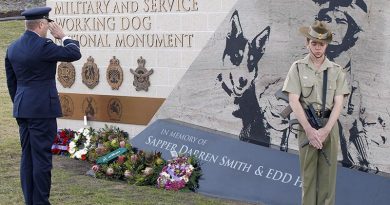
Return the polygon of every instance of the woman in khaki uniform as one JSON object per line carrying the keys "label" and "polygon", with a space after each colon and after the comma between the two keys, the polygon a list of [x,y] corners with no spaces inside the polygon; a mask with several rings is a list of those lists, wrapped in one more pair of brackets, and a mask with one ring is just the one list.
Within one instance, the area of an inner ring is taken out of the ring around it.
{"label": "woman in khaki uniform", "polygon": [[[299,144],[309,141],[309,146],[299,147],[301,175],[303,180],[302,191],[302,204],[311,205],[315,205],[334,204],[335,198],[335,192],[337,161],[337,152],[339,144],[339,135],[337,121],[343,107],[344,97],[348,95],[349,91],[347,83],[345,79],[345,74],[340,66],[330,61],[325,55],[325,51],[328,45],[332,40],[332,34],[324,22],[316,21],[309,27],[303,27],[298,30],[307,38],[306,43],[309,54],[304,58],[293,63],[284,82],[283,91],[288,93],[289,99],[289,103],[294,113],[300,124],[300,130],[298,134]],[[323,117],[323,127],[317,130],[311,126],[306,117],[304,109],[307,109],[308,104],[313,106],[319,118]],[[322,115],[323,75],[326,69],[328,74],[325,111]],[[322,150],[329,159],[330,165],[326,162],[324,155],[318,150]]]}

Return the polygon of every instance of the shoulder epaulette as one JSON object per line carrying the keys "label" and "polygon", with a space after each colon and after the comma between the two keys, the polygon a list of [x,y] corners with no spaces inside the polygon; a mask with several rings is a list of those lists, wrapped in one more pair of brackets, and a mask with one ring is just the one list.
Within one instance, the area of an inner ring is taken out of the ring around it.
{"label": "shoulder epaulette", "polygon": [[331,62],[334,67],[336,68],[343,69],[341,68],[343,67],[338,64],[334,62]]}
{"label": "shoulder epaulette", "polygon": [[296,64],[303,64],[303,62],[304,64],[303,59],[298,59],[300,60],[297,60],[293,63]]}

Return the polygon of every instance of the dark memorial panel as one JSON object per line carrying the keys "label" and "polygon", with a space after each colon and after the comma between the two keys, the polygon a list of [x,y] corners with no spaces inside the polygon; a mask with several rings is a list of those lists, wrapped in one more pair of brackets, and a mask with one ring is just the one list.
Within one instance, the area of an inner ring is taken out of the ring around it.
{"label": "dark memorial panel", "polygon": [[[226,134],[172,120],[157,120],[138,135],[132,139],[132,145],[140,149],[151,151],[161,151],[164,158],[168,159],[177,152],[196,156],[201,160],[202,176],[198,192],[209,195],[246,201],[270,204],[300,204],[302,182],[299,173],[299,159],[297,155],[280,151],[273,149],[239,141]],[[336,204],[388,204],[390,197],[388,190],[390,190],[390,179],[345,168],[338,166]]]}

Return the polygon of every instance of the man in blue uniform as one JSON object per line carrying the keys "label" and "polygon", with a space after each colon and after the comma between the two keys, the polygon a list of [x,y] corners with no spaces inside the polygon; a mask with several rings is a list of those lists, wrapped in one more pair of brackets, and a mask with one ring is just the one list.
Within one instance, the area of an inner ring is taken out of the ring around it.
{"label": "man in blue uniform", "polygon": [[[56,68],[57,61],[63,61],[68,62],[75,61],[81,58],[79,43],[66,36],[60,26],[47,17],[52,8],[46,7],[28,9],[21,14],[25,17],[26,32],[8,47],[5,59],[5,65],[8,89],[13,105],[13,115],[17,120],[19,127],[20,139],[22,150],[20,173],[21,184],[26,204],[49,204],[49,198],[51,183],[51,177],[52,161],[51,146],[55,138],[57,127],[56,118],[62,116],[61,108],[55,80]],[[64,46],[58,46],[51,40],[45,37],[49,29],[54,38],[62,40]]]}

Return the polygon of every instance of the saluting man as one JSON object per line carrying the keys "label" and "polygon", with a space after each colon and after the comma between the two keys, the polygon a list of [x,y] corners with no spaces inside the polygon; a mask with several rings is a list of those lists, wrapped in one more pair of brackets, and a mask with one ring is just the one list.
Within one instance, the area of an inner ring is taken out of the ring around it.
{"label": "saluting man", "polygon": [[[38,8],[29,9],[20,14],[26,18],[25,24],[26,28],[25,33],[8,47],[5,59],[5,65],[8,89],[13,105],[13,115],[16,119],[19,126],[20,139],[22,150],[20,173],[20,179],[25,201],[25,204],[50,204],[49,199],[51,183],[52,155],[50,150],[55,137],[57,129],[57,125],[56,118],[62,116],[61,108],[55,80],[56,68],[57,61],[72,62],[80,59],[81,55],[78,41],[73,40],[64,34],[63,29],[47,16],[52,8],[46,7],[40,7]],[[58,46],[51,40],[46,37],[49,29],[53,37],[62,40],[64,46]]]}

